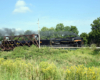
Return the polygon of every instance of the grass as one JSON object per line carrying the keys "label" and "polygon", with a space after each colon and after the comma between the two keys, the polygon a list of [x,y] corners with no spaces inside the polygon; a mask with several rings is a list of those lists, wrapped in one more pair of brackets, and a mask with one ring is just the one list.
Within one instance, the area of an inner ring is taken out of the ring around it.
{"label": "grass", "polygon": [[0,58],[9,59],[14,59],[19,58],[24,59],[30,61],[31,58],[33,60],[37,62],[35,63],[40,63],[41,61],[54,62],[54,63],[59,65],[60,67],[63,63],[64,66],[80,65],[82,64],[86,66],[91,67],[92,65],[98,67],[96,66],[100,66],[100,61],[99,63],[100,59],[99,57],[100,55],[100,50],[95,50],[87,48],[83,48],[75,50],[71,50],[59,49],[54,49],[45,47],[40,49],[36,47],[33,45],[30,47],[25,46],[23,47],[17,47],[12,51],[5,52],[7,51],[0,52]]}
{"label": "grass", "polygon": [[[0,80],[14,80],[12,79],[19,80],[42,80],[42,79],[49,80],[72,80],[76,78],[76,79],[77,80],[86,80],[86,76],[85,78],[84,78],[80,76],[82,78],[78,78],[78,76],[81,71],[84,72],[85,70],[86,67],[88,72],[90,74],[89,72],[93,72],[92,69],[93,71],[92,66],[95,70],[97,67],[99,72],[100,64],[100,50],[96,50],[94,47],[91,49],[87,48],[83,48],[75,50],[56,49],[45,47],[39,49],[33,45],[30,47],[25,46],[21,47],[17,47],[12,51],[0,51],[0,58],[3,59],[3,61],[1,60],[0,66],[1,70],[0,69],[0,74],[3,73],[0,76]],[[16,68],[17,72],[15,70],[11,75],[9,74],[10,72],[6,70],[6,74],[4,71],[8,68],[10,69],[10,67],[15,69],[16,65],[18,68]],[[89,78],[87,80],[99,80],[99,78],[96,73],[94,70],[95,75],[95,79],[91,77],[93,77],[93,74],[91,74],[92,76],[89,76]],[[79,65],[83,65],[85,68],[81,68],[81,67],[79,68],[84,70],[80,70],[79,73],[76,74],[76,73],[75,70],[78,70],[76,67],[78,67]],[[31,75],[25,76],[23,76],[27,74],[24,73],[27,73],[27,69],[30,75],[31,73]],[[21,64],[23,68],[19,67],[19,63]],[[33,78],[35,79],[32,79],[33,72],[34,73],[35,73]],[[74,71],[73,68],[73,66],[76,66],[75,69]],[[35,71],[33,69],[31,70],[29,69],[34,67]],[[20,69],[22,72],[23,75],[19,75],[21,74]],[[30,67],[28,63],[30,63],[31,67]],[[44,67],[44,65],[47,65],[47,67]],[[89,71],[90,67],[92,70]],[[12,64],[15,64],[15,67],[13,67],[14,65]],[[52,77],[49,75],[52,74]],[[74,77],[71,77],[72,74]],[[30,76],[32,78],[30,79],[29,76]],[[67,70],[67,72],[63,72]],[[82,76],[84,76],[83,74],[82,72]],[[69,68],[65,67],[68,66]],[[72,73],[71,70],[73,70]],[[17,59],[18,61],[15,60]],[[40,66],[41,64],[41,68]],[[49,69],[50,67],[50,71]],[[19,68],[20,70],[18,70]],[[69,73],[68,71],[69,69]],[[37,74],[38,72],[38,76]],[[45,77],[44,75],[45,73]],[[97,76],[98,78],[96,78]],[[54,72],[56,73],[53,73]],[[60,74],[57,74],[58,73]],[[55,74],[57,75],[54,75]],[[42,78],[43,77],[45,78]],[[75,76],[76,75],[76,77]]]}

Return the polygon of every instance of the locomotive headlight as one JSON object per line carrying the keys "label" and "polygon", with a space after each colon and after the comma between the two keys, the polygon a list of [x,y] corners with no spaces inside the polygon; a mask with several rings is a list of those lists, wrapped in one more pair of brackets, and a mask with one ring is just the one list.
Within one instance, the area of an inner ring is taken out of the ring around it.
{"label": "locomotive headlight", "polygon": [[54,41],[51,42],[54,43]]}

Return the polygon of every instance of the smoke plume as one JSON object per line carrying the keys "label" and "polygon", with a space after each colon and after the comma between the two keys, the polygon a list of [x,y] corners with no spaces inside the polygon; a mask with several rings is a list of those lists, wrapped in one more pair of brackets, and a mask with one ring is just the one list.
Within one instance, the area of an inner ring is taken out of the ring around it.
{"label": "smoke plume", "polygon": [[76,37],[77,37],[79,36],[75,33],[68,31],[57,31],[59,32],[55,31],[41,31],[40,34],[41,38],[45,38],[43,39],[48,38],[61,38],[62,36],[62,38],[66,37],[64,38],[69,37],[73,37],[71,36]]}

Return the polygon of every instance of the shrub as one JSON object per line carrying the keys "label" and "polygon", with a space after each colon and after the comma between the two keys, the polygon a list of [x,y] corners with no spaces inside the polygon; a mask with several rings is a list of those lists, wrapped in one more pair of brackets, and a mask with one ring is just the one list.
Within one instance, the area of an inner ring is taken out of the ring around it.
{"label": "shrub", "polygon": [[53,64],[54,63],[50,64],[46,62],[41,62],[39,66],[40,67],[40,71],[44,76],[44,80],[49,80],[47,79],[51,80],[49,79],[58,80],[59,79],[57,75],[57,67]]}
{"label": "shrub", "polygon": [[91,44],[91,46],[90,46],[92,50],[95,50],[96,48],[96,44]]}

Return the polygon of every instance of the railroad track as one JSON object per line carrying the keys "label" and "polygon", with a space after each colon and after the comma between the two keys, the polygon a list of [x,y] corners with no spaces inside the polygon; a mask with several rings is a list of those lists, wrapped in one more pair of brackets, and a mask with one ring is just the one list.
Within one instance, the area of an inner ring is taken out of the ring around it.
{"label": "railroad track", "polygon": [[[84,48],[88,48],[83,46],[84,47],[76,47],[65,45],[53,45],[51,46],[47,46],[45,47],[56,48],[60,48],[64,49],[62,48],[67,49],[75,49]],[[96,49],[100,49],[100,47],[96,47]],[[40,46],[43,47],[45,46]],[[91,48],[93,47],[88,47]]]}
{"label": "railroad track", "polygon": [[[71,49],[75,49],[76,48],[76,49],[81,48],[87,48],[87,47],[49,47],[52,48],[62,48],[67,49],[67,48]],[[100,49],[100,47],[96,47],[96,49]],[[91,48],[93,47],[88,47],[90,48]]]}

